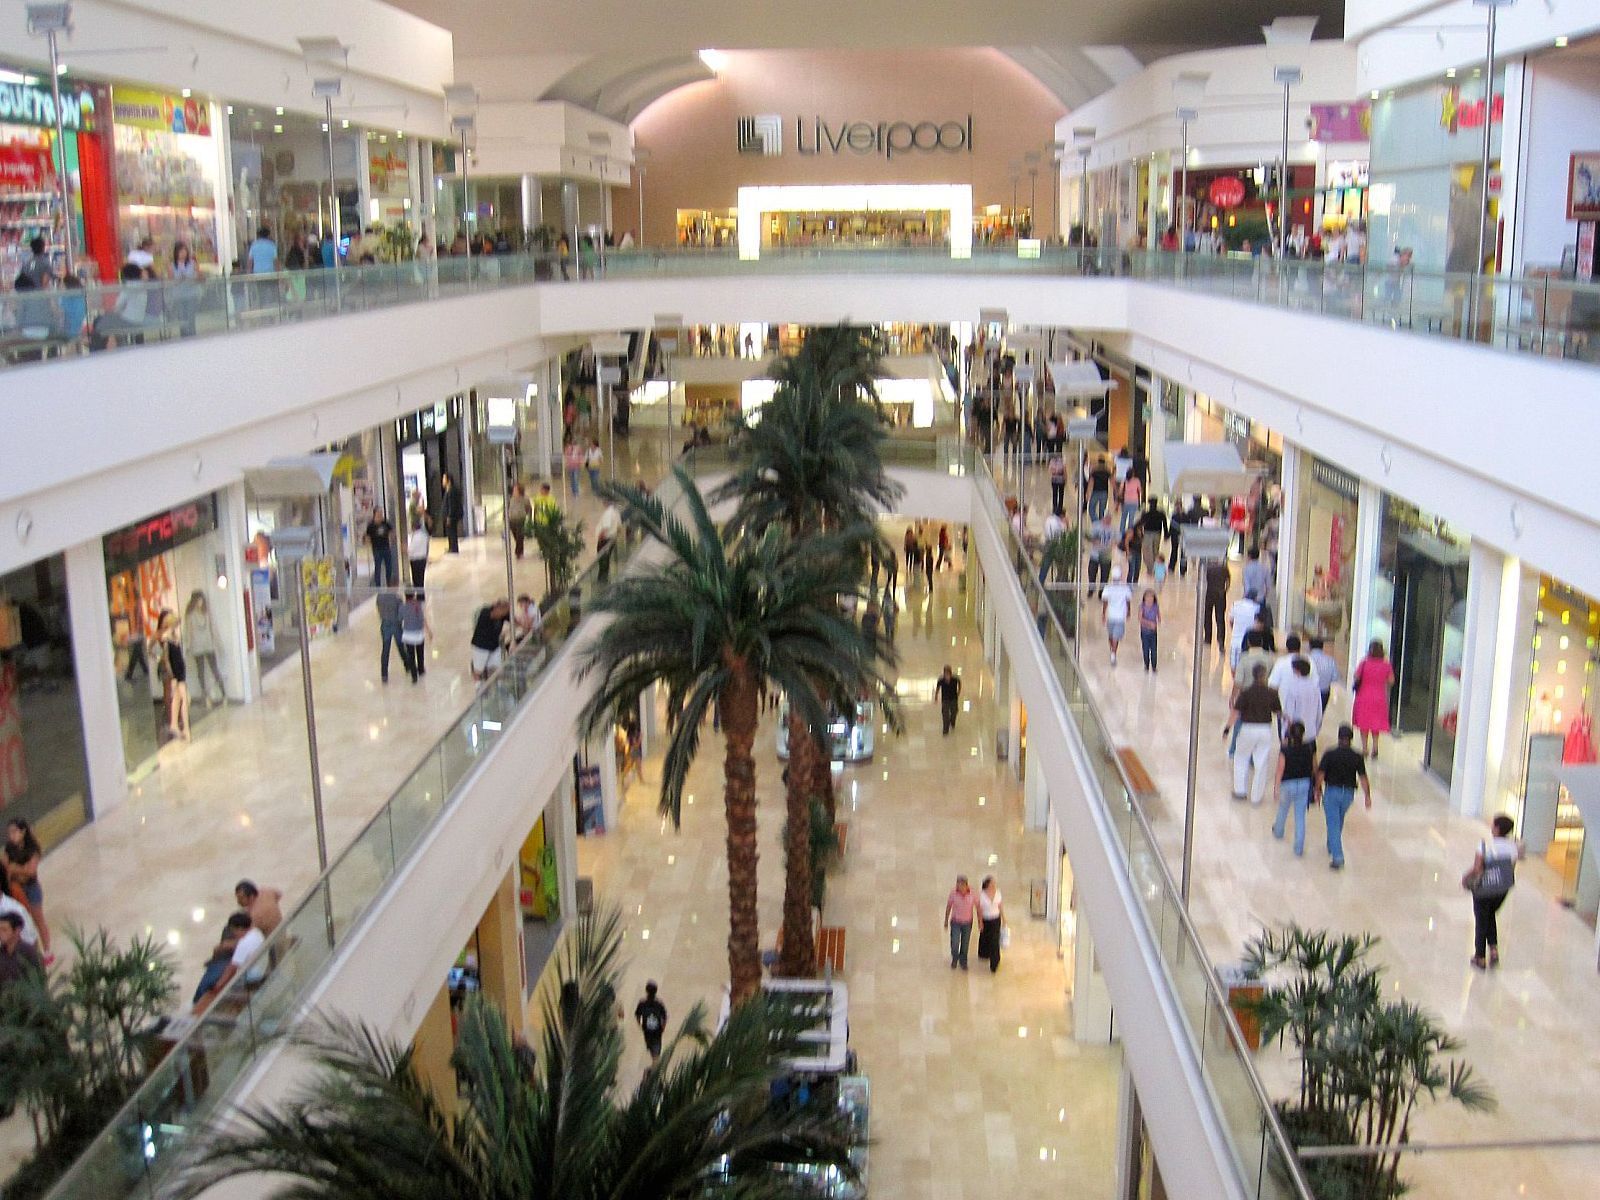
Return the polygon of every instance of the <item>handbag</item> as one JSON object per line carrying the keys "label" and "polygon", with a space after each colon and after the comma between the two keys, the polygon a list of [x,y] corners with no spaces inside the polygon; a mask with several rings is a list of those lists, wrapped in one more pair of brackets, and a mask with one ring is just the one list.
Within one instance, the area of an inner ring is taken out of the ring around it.
{"label": "handbag", "polygon": [[1000,945],[1002,949],[1008,949],[1011,944],[1011,932],[1009,926],[1003,926],[1001,931],[1000,940]]}
{"label": "handbag", "polygon": [[1475,899],[1502,896],[1510,892],[1515,883],[1515,858],[1488,858],[1485,844],[1480,842],[1480,853],[1483,867],[1470,870],[1462,877],[1462,886],[1472,894]]}

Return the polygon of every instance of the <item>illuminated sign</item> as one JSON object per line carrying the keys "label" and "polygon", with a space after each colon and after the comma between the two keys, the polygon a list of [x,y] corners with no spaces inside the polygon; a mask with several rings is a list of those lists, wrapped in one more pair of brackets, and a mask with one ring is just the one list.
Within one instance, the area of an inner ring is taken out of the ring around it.
{"label": "illuminated sign", "polygon": [[138,89],[115,87],[112,96],[113,121],[117,124],[156,131],[205,136],[210,136],[209,105],[203,100]]}
{"label": "illuminated sign", "polygon": [[215,530],[217,523],[214,497],[206,496],[163,513],[158,514],[106,535],[102,540],[107,574],[117,574]]}
{"label": "illuminated sign", "polygon": [[1486,109],[1490,121],[1496,124],[1503,124],[1504,110],[1504,94],[1494,95],[1488,106],[1483,99],[1463,100],[1458,87],[1448,87],[1441,94],[1440,125],[1452,135],[1462,130],[1480,129],[1484,126]]}
{"label": "illuminated sign", "polygon": [[969,114],[964,121],[879,122],[851,121],[834,127],[820,117],[814,118],[809,129],[804,118],[796,117],[796,150],[800,155],[813,156],[827,152],[837,156],[847,151],[860,155],[882,156],[887,160],[909,153],[971,153],[973,148],[973,117]]}
{"label": "illuminated sign", "polygon": [[[49,89],[25,83],[0,84],[0,122],[4,122],[50,128],[55,126],[54,99]],[[65,130],[92,129],[95,112],[95,99],[92,91],[87,88],[67,86],[63,80],[61,124]]]}

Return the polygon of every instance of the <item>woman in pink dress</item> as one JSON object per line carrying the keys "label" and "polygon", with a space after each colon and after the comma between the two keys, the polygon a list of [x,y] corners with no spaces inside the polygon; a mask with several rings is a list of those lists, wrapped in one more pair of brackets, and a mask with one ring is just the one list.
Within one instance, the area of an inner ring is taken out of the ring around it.
{"label": "woman in pink dress", "polygon": [[1353,697],[1352,722],[1360,732],[1363,755],[1376,758],[1380,733],[1390,731],[1389,712],[1389,693],[1394,677],[1393,667],[1386,661],[1384,647],[1380,641],[1375,640],[1370,643],[1367,656],[1358,666],[1352,679]]}

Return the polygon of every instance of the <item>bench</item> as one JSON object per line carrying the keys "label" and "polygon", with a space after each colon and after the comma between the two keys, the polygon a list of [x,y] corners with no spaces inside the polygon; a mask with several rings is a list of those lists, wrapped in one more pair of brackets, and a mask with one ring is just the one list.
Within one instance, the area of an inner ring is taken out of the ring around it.
{"label": "bench", "polygon": [[1117,758],[1134,793],[1136,799],[1142,802],[1157,797],[1158,788],[1135,750],[1130,747],[1122,747],[1117,750]]}
{"label": "bench", "polygon": [[826,976],[841,974],[844,968],[846,932],[844,928],[823,926],[818,930],[816,942],[816,958],[818,970]]}

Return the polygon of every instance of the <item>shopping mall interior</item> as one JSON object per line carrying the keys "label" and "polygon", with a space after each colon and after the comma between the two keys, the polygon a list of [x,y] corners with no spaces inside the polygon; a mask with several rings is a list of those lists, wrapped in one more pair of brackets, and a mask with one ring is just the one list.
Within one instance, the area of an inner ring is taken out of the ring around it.
{"label": "shopping mall interior", "polygon": [[1588,451],[1600,438],[1600,4],[1502,0],[928,6],[814,0],[802,11],[693,0],[666,16],[608,0],[289,0],[266,6],[75,0],[0,14],[0,800],[8,824],[0,944],[0,1191],[55,1200],[315,1195],[523,1195],[1368,1200],[1585,1196],[1600,1169],[1600,776],[1600,538]]}

